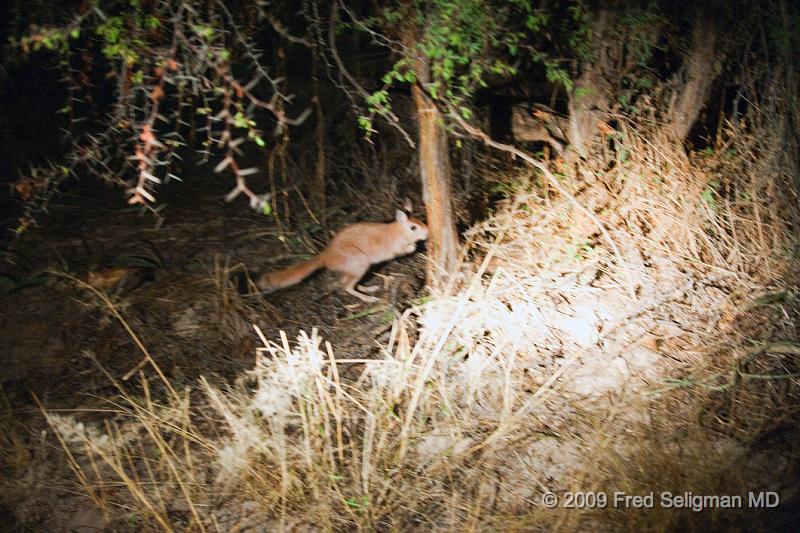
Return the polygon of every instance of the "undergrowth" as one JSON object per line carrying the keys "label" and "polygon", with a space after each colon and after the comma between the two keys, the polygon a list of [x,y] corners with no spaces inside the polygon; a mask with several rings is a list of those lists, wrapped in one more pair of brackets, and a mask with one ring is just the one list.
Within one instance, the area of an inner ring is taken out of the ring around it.
{"label": "undergrowth", "polygon": [[[693,161],[657,149],[630,133],[617,141],[631,154],[605,171],[564,172],[577,198],[605,220],[620,250],[610,250],[589,220],[523,170],[514,179],[516,190],[491,218],[470,229],[462,272],[443,292],[396,318],[378,359],[346,359],[313,330],[296,338],[267,339],[254,319],[253,332],[261,341],[254,367],[232,384],[204,378],[194,389],[176,390],[150,360],[139,371],[135,385],[107,376],[118,388],[102,424],[85,424],[70,414],[44,411],[78,483],[114,528],[212,531],[279,530],[651,530],[715,527],[763,528],[782,517],[764,509],[633,509],[611,504],[613,494],[744,494],[753,491],[778,491],[788,506],[797,496],[785,473],[797,471],[798,361],[796,259],[790,254],[797,216],[792,205],[760,202],[763,185],[726,172],[726,163],[712,157]],[[577,509],[565,507],[569,493],[605,493],[609,504]],[[237,297],[220,289],[225,308],[235,313]],[[549,492],[560,497],[560,505],[548,509],[542,499]],[[772,180],[791,182],[791,172]]]}

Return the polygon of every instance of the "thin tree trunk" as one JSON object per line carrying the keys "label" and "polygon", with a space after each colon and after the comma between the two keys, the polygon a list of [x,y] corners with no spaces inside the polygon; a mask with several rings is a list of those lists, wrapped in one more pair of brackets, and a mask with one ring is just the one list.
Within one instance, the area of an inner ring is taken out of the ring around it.
{"label": "thin tree trunk", "polygon": [[313,178],[311,188],[311,201],[313,208],[317,211],[319,219],[324,227],[327,228],[325,185],[326,170],[325,135],[325,119],[321,103],[321,98],[319,90],[318,75],[318,56],[315,49],[313,55],[313,101],[317,117],[315,133],[316,139],[316,159]]}
{"label": "thin tree trunk", "polygon": [[615,37],[609,34],[619,16],[611,1],[612,5],[601,7],[592,25],[592,57],[582,65],[580,73],[569,96],[569,142],[574,151],[582,157],[588,156],[592,145],[600,130],[600,122],[605,122],[614,90],[610,82],[614,69],[614,62],[609,49]]}
{"label": "thin tree trunk", "polygon": [[685,57],[685,65],[674,81],[676,85],[667,115],[665,128],[669,137],[682,146],[706,104],[713,83],[716,78],[714,64],[717,57],[716,43],[717,39],[717,29],[713,22],[713,15],[705,10],[700,10],[694,21],[690,49]]}
{"label": "thin tree trunk", "polygon": [[[454,221],[452,203],[452,182],[449,158],[447,134],[443,126],[443,116],[419,86],[414,85],[412,90],[418,122],[420,171],[429,230],[428,251],[430,260],[427,277],[429,285],[433,287],[440,285],[445,275],[452,272],[456,267],[458,243]],[[424,84],[430,80],[428,65],[424,58],[418,58],[416,62],[416,70],[419,82]]]}

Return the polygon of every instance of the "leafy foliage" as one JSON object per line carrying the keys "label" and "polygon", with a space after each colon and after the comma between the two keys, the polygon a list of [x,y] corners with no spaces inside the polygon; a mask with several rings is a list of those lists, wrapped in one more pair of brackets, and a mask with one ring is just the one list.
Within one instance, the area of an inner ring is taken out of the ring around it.
{"label": "leafy foliage", "polygon": [[[414,64],[421,59],[429,66],[430,76],[424,87],[429,95],[455,111],[468,120],[473,117],[472,101],[477,91],[486,87],[488,79],[507,79],[517,74],[519,65],[524,59],[545,65],[548,81],[571,88],[571,79],[563,65],[534,44],[553,21],[552,13],[530,1],[516,0],[502,2],[482,0],[419,0],[383,8],[379,15],[367,19],[362,29],[381,31],[404,38],[407,47],[382,79],[385,86],[366,98],[371,114],[384,114],[390,104],[387,88],[394,84],[413,84],[418,82]],[[366,128],[370,123],[364,119],[361,126]]]}

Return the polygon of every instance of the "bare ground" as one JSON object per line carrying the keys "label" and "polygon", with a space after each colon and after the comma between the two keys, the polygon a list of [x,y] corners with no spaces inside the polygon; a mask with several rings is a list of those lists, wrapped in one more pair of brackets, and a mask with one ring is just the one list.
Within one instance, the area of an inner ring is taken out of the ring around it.
{"label": "bare ground", "polygon": [[[739,241],[715,242],[696,200],[702,193],[680,183],[677,195],[633,172],[618,191],[614,181],[576,182],[580,201],[602,213],[620,244],[620,256],[608,249],[594,226],[531,181],[530,174],[510,175],[505,167],[498,178],[517,188],[494,215],[466,232],[475,260],[488,268],[470,284],[477,291],[436,298],[428,311],[400,320],[431,359],[429,378],[402,375],[397,396],[420,390],[423,403],[406,465],[395,465],[396,414],[386,402],[378,365],[343,365],[343,380],[367,375],[365,396],[351,412],[353,443],[359,442],[366,399],[381,398],[372,411],[386,419],[378,426],[390,445],[374,448],[372,477],[392,479],[405,501],[373,502],[379,523],[381,502],[401,524],[447,528],[469,522],[479,529],[585,528],[646,530],[651,518],[664,530],[706,525],[734,526],[743,515],[752,523],[789,524],[797,509],[797,323],[797,278],[782,252],[753,246],[743,231],[754,231],[744,218],[733,218]],[[288,362],[287,352],[269,365],[256,363],[257,325],[269,341],[317,328],[339,359],[375,358],[387,344],[394,319],[416,299],[424,269],[420,255],[382,266],[365,281],[382,286],[383,305],[369,307],[338,292],[335,278],[322,273],[299,286],[264,297],[240,297],[225,283],[229,267],[279,268],[311,254],[329,240],[299,205],[279,222],[222,200],[224,186],[209,178],[193,185],[193,198],[168,197],[167,221],[157,230],[149,218],[99,207],[120,202],[116,190],[94,198],[98,204],[77,206],[74,196],[60,197],[51,221],[12,248],[14,286],[2,297],[3,379],[3,519],[58,531],[104,529],[112,522],[85,496],[85,485],[108,491],[115,506],[126,505],[125,487],[105,472],[83,486],[77,483],[54,433],[45,423],[37,398],[53,418],[66,410],[60,438],[76,437],[69,447],[76,450],[113,432],[108,424],[141,432],[141,423],[124,419],[131,409],[112,410],[120,380],[152,383],[154,396],[164,392],[143,359],[147,351],[176,390],[197,386],[199,376],[208,376],[219,390],[230,392],[230,404],[215,411],[208,398],[194,404],[193,423],[220,437],[215,452],[221,456],[226,444],[248,457],[253,473],[272,469],[226,418],[247,424],[270,373]],[[660,488],[715,492],[767,487],[781,492],[785,504],[778,514],[624,514],[615,509],[554,514],[530,504],[545,490],[559,492],[600,486],[633,493]],[[260,531],[276,521],[277,488],[243,478],[247,488],[229,495],[223,490],[196,503],[218,530]],[[304,469],[302,461],[294,461],[289,481],[316,474],[322,492],[345,473],[341,486],[357,495],[362,471]],[[390,218],[343,194],[331,209],[338,224]],[[276,439],[271,445],[297,453],[312,436],[289,424],[279,432],[260,425],[255,440]],[[332,529],[346,529],[369,515],[348,514],[356,503],[348,491],[331,498]],[[313,530],[319,514],[297,493],[289,528]],[[188,507],[175,495],[161,497],[170,523],[191,524]],[[145,475],[153,450],[125,450],[132,471]],[[204,464],[188,474],[202,494],[218,473]],[[147,526],[130,501],[130,524],[113,517],[114,530],[138,531]],[[383,362],[400,362],[413,340],[400,347]],[[244,386],[239,374],[254,369],[264,375]],[[148,478],[124,484],[129,487],[148,486]],[[90,470],[92,453],[85,454],[81,468]],[[724,225],[723,210],[707,219]],[[476,461],[469,450],[484,450]]]}
{"label": "bare ground", "polygon": [[[282,268],[321,249],[329,239],[301,210],[291,221],[292,230],[278,231],[274,219],[249,210],[243,199],[227,205],[223,200],[226,185],[210,177],[177,192],[192,189],[193,197],[167,196],[166,220],[156,228],[152,217],[130,209],[108,209],[123,202],[118,190],[104,190],[97,195],[59,195],[46,223],[10,245],[3,271],[6,291],[0,295],[0,363],[3,369],[0,388],[6,407],[3,416],[4,448],[25,447],[38,440],[46,425],[38,406],[75,412],[88,421],[101,418],[107,399],[117,393],[112,379],[123,380],[141,370],[145,347],[176,388],[193,387],[201,374],[225,382],[253,366],[257,341],[253,323],[272,339],[283,329],[292,338],[300,331],[316,327],[337,349],[338,357],[364,358],[376,353],[393,320],[422,284],[423,258],[408,257],[377,268],[363,282],[381,286],[381,303],[366,305],[340,291],[335,277],[322,271],[301,285],[268,295],[240,295],[226,283],[228,269],[237,265],[253,270]],[[50,480],[39,479],[42,473],[28,472],[29,480],[17,479],[30,457],[4,456],[0,527],[16,528],[14,513],[51,531],[70,531],[102,526],[102,516],[89,500],[58,478],[68,473],[57,449],[41,450],[53,459]],[[391,213],[370,213],[363,205],[337,206],[345,214],[337,224],[391,217]],[[121,322],[90,286],[107,295]]]}

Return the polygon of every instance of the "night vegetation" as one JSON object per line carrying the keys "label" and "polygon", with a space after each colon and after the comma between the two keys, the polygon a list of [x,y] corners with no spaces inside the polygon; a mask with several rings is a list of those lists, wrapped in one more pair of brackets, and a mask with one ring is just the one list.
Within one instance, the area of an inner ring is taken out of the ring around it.
{"label": "night vegetation", "polygon": [[[0,173],[4,180],[0,336],[0,524],[17,531],[280,531],[787,530],[798,518],[800,367],[800,84],[800,9],[789,1],[643,1],[407,0],[390,2],[222,0],[78,0],[60,3],[11,0],[0,22]],[[424,248],[367,274],[380,304],[366,304],[336,290],[327,273],[277,293],[257,294],[247,280],[253,272],[279,270],[320,253],[336,231],[356,222],[390,220],[401,206],[425,221],[430,231]],[[639,508],[619,497],[654,493],[656,505]],[[778,494],[775,507],[751,506],[750,494]],[[733,509],[701,496],[743,496]],[[666,495],[695,495],[677,509],[664,505]]]}

